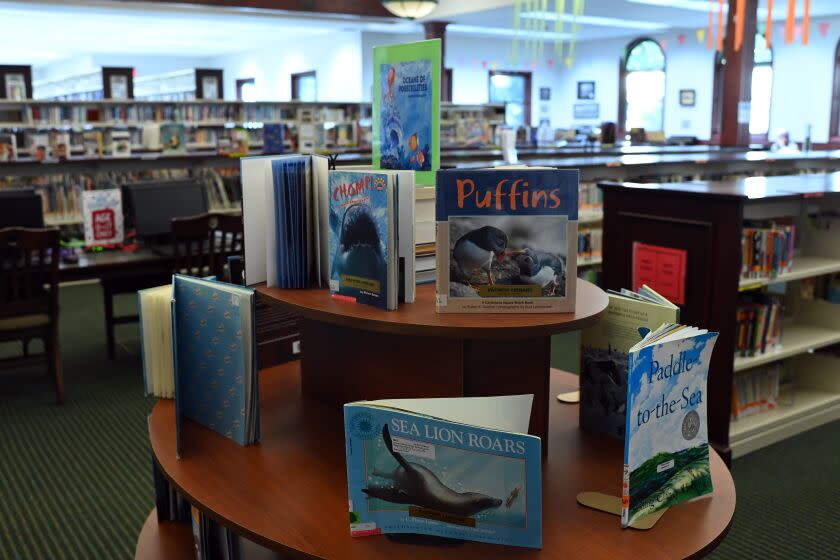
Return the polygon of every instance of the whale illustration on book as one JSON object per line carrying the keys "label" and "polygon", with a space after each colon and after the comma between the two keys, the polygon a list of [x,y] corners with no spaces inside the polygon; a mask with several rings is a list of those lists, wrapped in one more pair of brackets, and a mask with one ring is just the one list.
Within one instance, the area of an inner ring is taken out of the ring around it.
{"label": "whale illustration on book", "polygon": [[382,431],[382,436],[387,448],[399,465],[390,473],[376,471],[374,475],[392,480],[391,486],[377,486],[361,489],[368,496],[394,503],[415,505],[458,516],[469,517],[489,509],[499,508],[502,504],[503,500],[476,492],[457,492],[443,484],[435,473],[426,467],[408,461],[399,453],[394,451],[388,425],[384,424]]}

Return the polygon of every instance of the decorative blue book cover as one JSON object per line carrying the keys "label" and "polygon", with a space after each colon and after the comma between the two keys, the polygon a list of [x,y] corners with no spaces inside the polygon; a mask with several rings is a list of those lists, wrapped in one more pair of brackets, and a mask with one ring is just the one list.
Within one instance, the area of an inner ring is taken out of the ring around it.
{"label": "decorative blue book cover", "polygon": [[[392,408],[351,402],[344,407],[351,536],[364,536],[393,533],[414,533],[541,549],[542,537],[541,441],[535,436],[483,428]],[[428,401],[465,401],[471,399],[424,399]]]}
{"label": "decorative blue book cover", "polygon": [[626,527],[640,517],[710,493],[713,489],[710,471],[707,420],[707,384],[710,360],[718,333],[670,324],[661,327],[630,349],[625,438],[624,480],[622,506],[622,526]]}
{"label": "decorative blue book cover", "polygon": [[176,274],[173,278],[173,294],[172,307],[176,414],[178,421],[178,450],[181,448],[180,417],[185,417],[197,422],[242,445],[253,443],[259,439],[257,357],[255,339],[255,295],[253,289],[216,281],[200,279]]}
{"label": "decorative blue book cover", "polygon": [[263,127],[263,152],[266,154],[282,154],[284,151],[284,125],[276,123],[266,123]]}
{"label": "decorative blue book cover", "polygon": [[578,170],[524,168],[465,170],[438,170],[436,186],[436,210],[437,312],[481,313],[574,312],[577,269]]}
{"label": "decorative blue book cover", "polygon": [[393,243],[388,240],[394,236],[391,226],[394,216],[389,217],[389,178],[387,174],[363,171],[330,171],[329,176],[329,214],[330,290],[335,293],[352,298],[359,302],[387,309],[388,295],[388,265],[391,259],[389,247],[393,248]]}
{"label": "decorative blue book cover", "polygon": [[160,140],[163,153],[186,153],[187,149],[187,145],[186,130],[184,124],[172,123],[160,125]]}

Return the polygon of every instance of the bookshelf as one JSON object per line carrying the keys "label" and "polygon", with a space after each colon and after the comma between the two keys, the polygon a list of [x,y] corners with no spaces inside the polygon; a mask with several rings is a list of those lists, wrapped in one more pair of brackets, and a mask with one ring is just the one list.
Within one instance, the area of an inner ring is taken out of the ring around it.
{"label": "bookshelf", "polygon": [[[840,235],[811,226],[811,216],[840,209],[840,173],[765,177],[723,181],[663,184],[601,183],[605,201],[604,226],[604,288],[630,287],[632,266],[632,242],[637,241],[687,250],[686,304],[680,307],[683,322],[721,332],[713,355],[710,380],[709,425],[711,442],[726,458],[739,456],[840,417],[840,359],[822,349],[840,343],[840,306],[823,299],[804,295],[801,282],[840,271]],[[790,217],[796,222],[796,244],[792,269],[775,277],[741,279],[741,234],[745,220],[768,220]],[[782,300],[783,308],[780,344],[749,356],[736,355],[736,310],[740,294],[767,291]],[[791,373],[790,382],[783,386],[775,409],[735,420],[730,419],[734,375],[777,363]]]}

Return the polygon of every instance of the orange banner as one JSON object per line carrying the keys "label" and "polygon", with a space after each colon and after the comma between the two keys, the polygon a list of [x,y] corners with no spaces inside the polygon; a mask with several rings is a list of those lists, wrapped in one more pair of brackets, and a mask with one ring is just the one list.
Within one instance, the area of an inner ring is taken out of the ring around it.
{"label": "orange banner", "polygon": [[708,39],[707,46],[710,50],[714,48],[714,10],[715,0],[709,0],[709,13],[708,34],[707,32]]}
{"label": "orange banner", "polygon": [[773,30],[772,23],[773,0],[767,0],[767,15],[765,29],[765,47],[769,50],[771,47],[772,38],[771,40]]}
{"label": "orange banner", "polygon": [[810,0],[804,0],[804,11],[802,27],[802,45],[808,45],[809,41],[810,19]]}
{"label": "orange banner", "polygon": [[734,51],[739,52],[743,44],[745,9],[745,0],[737,0],[735,26]]}
{"label": "orange banner", "polygon": [[795,16],[795,8],[796,0],[788,0],[787,18],[785,24],[785,35],[784,44],[791,44],[794,40]]}

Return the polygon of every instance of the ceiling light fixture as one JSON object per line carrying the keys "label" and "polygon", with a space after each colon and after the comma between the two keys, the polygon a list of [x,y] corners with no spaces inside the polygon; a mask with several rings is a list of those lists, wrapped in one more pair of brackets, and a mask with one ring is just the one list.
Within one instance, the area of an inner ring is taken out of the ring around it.
{"label": "ceiling light fixture", "polygon": [[425,17],[435,10],[438,5],[438,0],[382,0],[383,6],[390,12],[400,18],[416,19]]}

